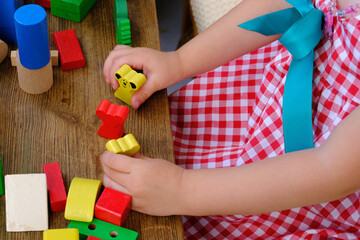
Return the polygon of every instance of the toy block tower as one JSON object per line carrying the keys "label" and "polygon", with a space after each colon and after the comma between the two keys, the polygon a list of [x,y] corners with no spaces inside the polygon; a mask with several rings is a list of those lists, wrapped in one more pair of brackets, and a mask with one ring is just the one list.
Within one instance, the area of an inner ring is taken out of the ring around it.
{"label": "toy block tower", "polygon": [[56,16],[60,17],[73,21],[77,22],[81,22],[96,1],[97,0],[51,0],[51,13]]}
{"label": "toy block tower", "polygon": [[0,63],[5,59],[8,53],[8,47],[6,43],[0,39]]}
{"label": "toy block tower", "polygon": [[22,5],[23,5],[23,0],[1,0],[0,3],[0,38],[4,41],[9,44],[15,44],[17,43],[15,27],[14,18],[14,14],[17,9]]}
{"label": "toy block tower", "polygon": [[53,83],[53,78],[52,65],[50,55],[48,33],[46,12],[41,6],[34,4],[21,6],[14,14],[15,24],[18,46],[18,51],[16,61],[19,83],[21,89],[26,92],[32,94],[39,94],[48,91],[51,87]]}

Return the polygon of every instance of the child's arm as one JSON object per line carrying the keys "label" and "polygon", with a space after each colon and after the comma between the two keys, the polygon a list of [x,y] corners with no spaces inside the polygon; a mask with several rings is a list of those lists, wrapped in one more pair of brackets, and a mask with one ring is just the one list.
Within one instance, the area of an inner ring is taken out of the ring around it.
{"label": "child's arm", "polygon": [[170,86],[188,77],[192,77],[226,63],[233,59],[267,44],[278,38],[279,36],[266,36],[240,28],[237,25],[249,20],[268,13],[291,7],[288,3],[283,0],[245,0],[207,29],[175,52],[162,52],[147,48],[133,48],[119,45],[110,53],[104,64],[104,75],[107,83],[111,85],[115,88],[119,87],[118,83],[114,76],[115,71],[123,64],[128,64],[135,69],[142,69],[148,81],[136,92],[132,98],[132,105],[135,109],[146,100],[150,95],[156,91]]}
{"label": "child's arm", "polygon": [[360,189],[360,149],[357,145],[360,141],[360,106],[343,121],[339,125],[324,144],[318,148],[295,152],[264,160],[254,163],[232,168],[193,170],[185,170],[164,160],[146,158],[139,155],[134,158],[105,152],[102,157],[102,163],[105,174],[104,181],[105,185],[132,195],[133,199],[133,209],[153,215],[169,215],[176,214],[187,215],[252,214],[263,213],[326,202],[343,197]]}

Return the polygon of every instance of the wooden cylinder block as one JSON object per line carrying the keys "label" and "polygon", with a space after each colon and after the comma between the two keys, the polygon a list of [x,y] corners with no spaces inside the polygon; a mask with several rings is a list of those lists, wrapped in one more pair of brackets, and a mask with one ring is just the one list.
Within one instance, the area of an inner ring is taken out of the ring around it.
{"label": "wooden cylinder block", "polygon": [[16,61],[19,83],[20,88],[27,93],[32,94],[39,94],[43,93],[47,91],[52,87],[53,83],[53,73],[51,59],[48,64],[42,68],[33,70],[25,67],[21,64],[19,56],[19,52],[17,51]]}
{"label": "wooden cylinder block", "polygon": [[0,63],[4,60],[8,53],[8,46],[4,41],[0,40]]}

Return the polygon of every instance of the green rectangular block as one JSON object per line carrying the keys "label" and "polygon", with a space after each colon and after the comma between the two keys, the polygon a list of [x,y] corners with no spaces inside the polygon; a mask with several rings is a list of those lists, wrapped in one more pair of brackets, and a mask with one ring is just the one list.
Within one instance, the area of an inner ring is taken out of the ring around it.
{"label": "green rectangular block", "polygon": [[2,165],[1,154],[0,156],[0,195],[3,195],[5,191],[4,180],[3,170]]}
{"label": "green rectangular block", "polygon": [[77,22],[81,22],[93,5],[95,4],[96,0],[52,0],[51,3],[51,12],[53,15]]}
{"label": "green rectangular block", "polygon": [[87,222],[71,221],[68,228],[76,228],[79,230],[80,240],[86,240],[88,236],[93,236],[105,240],[136,240],[138,236],[138,233],[134,231],[115,225],[102,221],[98,219],[94,218],[92,222]]}

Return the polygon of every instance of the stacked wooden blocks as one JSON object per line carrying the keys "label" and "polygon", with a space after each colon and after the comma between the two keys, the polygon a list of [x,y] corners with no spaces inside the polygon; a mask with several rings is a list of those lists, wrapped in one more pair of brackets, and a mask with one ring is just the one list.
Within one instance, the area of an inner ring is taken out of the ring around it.
{"label": "stacked wooden blocks", "polygon": [[114,5],[113,14],[117,43],[119,44],[131,46],[131,37],[130,22],[128,18],[127,4],[126,0],[114,0]]}
{"label": "stacked wooden blocks", "polygon": [[60,17],[77,22],[81,22],[96,1],[97,0],[51,0],[51,13],[56,16]]}

